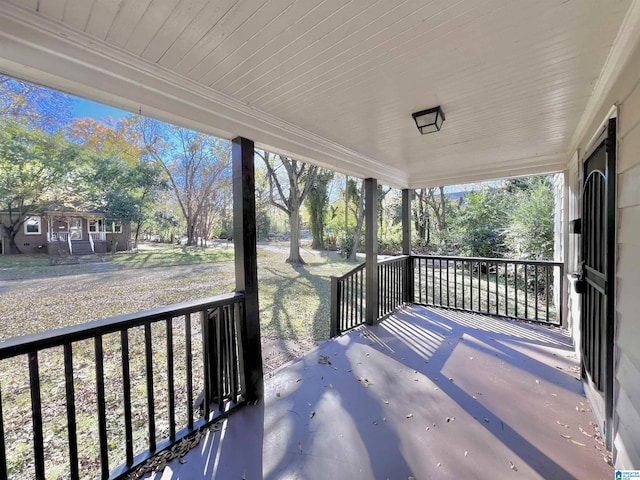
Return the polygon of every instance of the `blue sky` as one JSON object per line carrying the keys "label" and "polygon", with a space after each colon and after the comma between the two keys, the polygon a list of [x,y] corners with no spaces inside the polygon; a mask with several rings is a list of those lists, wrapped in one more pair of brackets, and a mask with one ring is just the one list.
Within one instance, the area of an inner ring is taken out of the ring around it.
{"label": "blue sky", "polygon": [[73,117],[84,118],[89,117],[97,120],[106,118],[107,117],[112,117],[115,121],[119,118],[129,116],[130,113],[122,110],[86,100],[76,97],[72,97],[74,100],[72,110]]}

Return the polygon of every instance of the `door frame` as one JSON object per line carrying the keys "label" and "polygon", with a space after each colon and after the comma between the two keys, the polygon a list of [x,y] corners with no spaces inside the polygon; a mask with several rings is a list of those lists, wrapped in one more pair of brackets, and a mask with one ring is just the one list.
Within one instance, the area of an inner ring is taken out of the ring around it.
{"label": "door frame", "polygon": [[[616,116],[612,116],[605,121],[604,125],[595,136],[582,159],[581,166],[581,196],[580,203],[582,211],[583,223],[586,227],[584,206],[583,202],[587,163],[595,152],[604,144],[605,151],[606,197],[606,207],[602,213],[607,215],[607,228],[605,233],[606,251],[606,266],[605,270],[606,280],[605,322],[604,341],[605,354],[604,371],[604,386],[602,394],[604,400],[603,435],[607,448],[611,450],[613,445],[614,407],[614,385],[615,373],[614,369],[616,312],[616,256],[617,246],[616,202],[617,122]],[[587,384],[584,391],[593,407],[594,400],[589,395],[598,390],[586,374],[584,358],[581,358],[583,379]],[[583,226],[580,257],[582,261],[585,254],[584,243],[586,239]],[[584,311],[581,306],[581,325]],[[585,333],[581,331],[581,339]]]}

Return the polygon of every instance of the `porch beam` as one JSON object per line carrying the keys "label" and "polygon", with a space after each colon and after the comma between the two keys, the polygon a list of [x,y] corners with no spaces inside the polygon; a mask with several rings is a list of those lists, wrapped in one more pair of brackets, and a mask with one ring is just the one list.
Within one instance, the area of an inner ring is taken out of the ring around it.
{"label": "porch beam", "polygon": [[240,356],[244,378],[245,391],[244,396],[247,401],[256,401],[263,397],[263,378],[258,293],[255,198],[254,142],[242,137],[237,137],[232,140],[233,211],[234,215],[234,240],[236,292],[244,292],[245,298],[244,312],[240,316],[240,329],[241,349]]}
{"label": "porch beam", "polygon": [[377,180],[374,178],[368,178],[364,180],[365,184],[365,223],[366,265],[366,324],[373,325],[378,320],[378,278],[377,255],[378,251],[377,234]]}

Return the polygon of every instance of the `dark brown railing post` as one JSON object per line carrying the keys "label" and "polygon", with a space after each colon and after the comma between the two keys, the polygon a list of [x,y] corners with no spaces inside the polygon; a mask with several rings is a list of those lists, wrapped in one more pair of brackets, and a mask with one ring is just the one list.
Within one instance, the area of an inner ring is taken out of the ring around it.
{"label": "dark brown railing post", "polygon": [[240,346],[239,351],[243,362],[244,398],[248,401],[254,401],[262,398],[264,389],[263,378],[259,314],[256,233],[255,196],[254,142],[238,136],[232,140],[233,197],[234,219],[234,240],[236,291],[245,293],[243,316],[240,323]]}
{"label": "dark brown railing post", "polygon": [[330,315],[330,338],[337,337],[340,333],[339,322],[340,300],[340,277],[335,275],[331,277],[331,292]]}
{"label": "dark brown railing post", "polygon": [[402,254],[408,256],[404,266],[403,300],[405,304],[409,304],[414,303],[414,263],[411,254],[411,202],[413,194],[413,190],[407,189],[402,189]]}

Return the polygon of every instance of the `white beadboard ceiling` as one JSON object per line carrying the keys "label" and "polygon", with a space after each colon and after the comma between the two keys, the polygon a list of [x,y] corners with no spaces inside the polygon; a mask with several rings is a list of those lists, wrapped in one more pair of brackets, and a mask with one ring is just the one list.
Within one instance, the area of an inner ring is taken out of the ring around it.
{"label": "white beadboard ceiling", "polygon": [[[412,188],[563,170],[575,145],[576,132],[585,125],[612,66],[612,58],[625,59],[616,49],[622,31],[636,26],[628,19],[639,9],[636,0],[77,0],[0,0],[0,71],[95,100],[224,137],[244,136],[269,149],[361,177],[374,177],[392,186]],[[410,113],[441,104],[447,118],[441,132],[420,136]]]}

